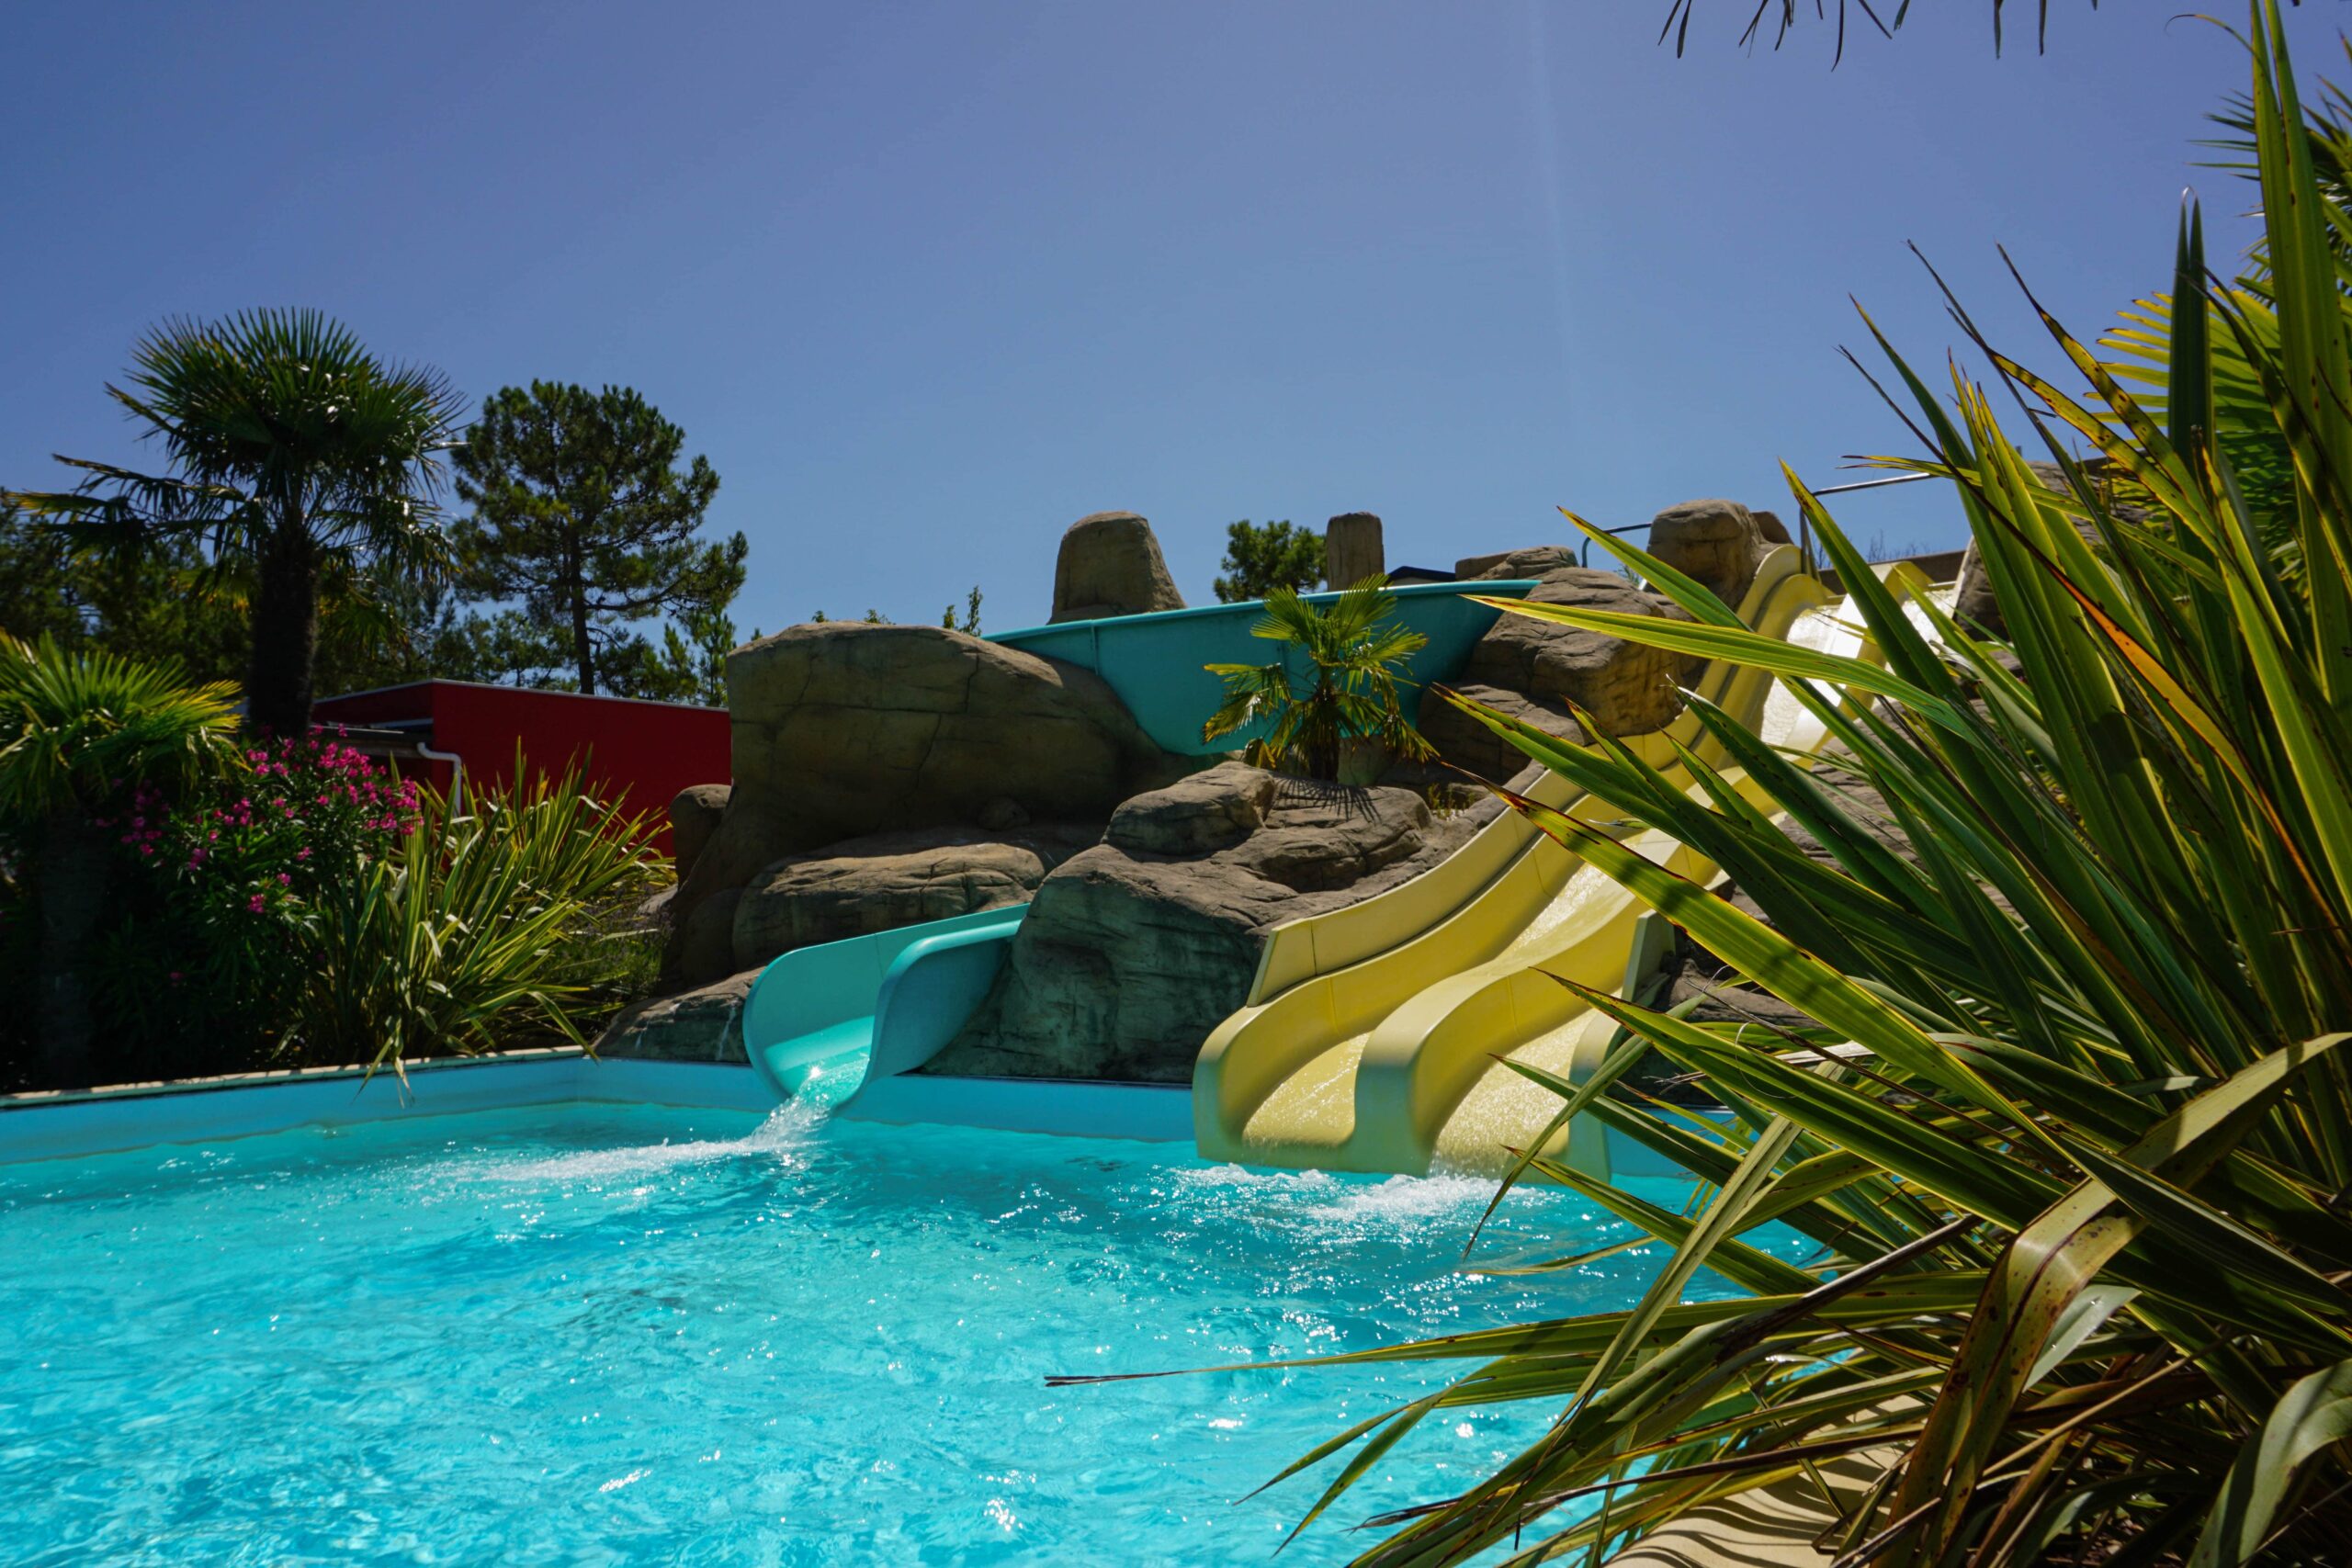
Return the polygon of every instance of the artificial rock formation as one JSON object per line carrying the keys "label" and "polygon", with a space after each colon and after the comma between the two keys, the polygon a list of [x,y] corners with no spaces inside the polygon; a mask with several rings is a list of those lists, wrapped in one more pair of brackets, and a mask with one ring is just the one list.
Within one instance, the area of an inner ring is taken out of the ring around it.
{"label": "artificial rock formation", "polygon": [[[1681,706],[1675,687],[1693,674],[1698,662],[1685,656],[1506,612],[1478,642],[1453,684],[1464,694],[1577,744],[1586,739],[1569,705],[1585,709],[1606,733],[1622,737],[1654,730],[1671,721]],[[1536,578],[1529,601],[1642,615],[1684,617],[1679,608],[1613,572],[1577,566],[1566,548],[1544,547],[1464,560],[1465,576],[1491,581]],[[1421,700],[1418,726],[1447,761],[1492,781],[1507,780],[1528,764],[1524,755],[1434,692]]]}
{"label": "artificial rock formation", "polygon": [[1136,725],[1114,693],[1091,671],[944,628],[826,622],[792,627],[733,651],[728,662],[734,781],[719,826],[695,860],[673,905],[673,934],[664,970],[672,985],[697,985],[723,977],[733,964],[733,910],[728,910],[723,941],[701,906],[786,857],[873,833],[993,821],[1101,822],[1127,796],[1182,775],[1193,764],[1161,751]]}
{"label": "artificial rock formation", "polygon": [[1057,554],[1051,623],[1093,619],[1184,608],[1184,601],[1174,584],[1148,522],[1137,513],[1110,511],[1083,518],[1066,530]]}
{"label": "artificial rock formation", "polygon": [[1281,781],[1275,773],[1238,763],[1226,763],[1123,804],[1112,818],[1103,840],[1122,851],[1171,856],[1195,856],[1234,847],[1262,827],[1278,794]]}
{"label": "artificial rock formation", "polygon": [[678,875],[684,878],[717,830],[730,793],[730,786],[721,783],[688,786],[674,796],[670,807],[673,862]]}
{"label": "artificial rock formation", "polygon": [[[1688,502],[1657,513],[1650,526],[1646,547],[1650,555],[1707,586],[1724,603],[1736,607],[1746,593],[1770,542],[1756,513],[1735,501],[1711,499]],[[1785,539],[1786,529],[1772,520]]]}
{"label": "artificial rock formation", "polygon": [[2007,637],[2006,615],[1994,596],[1990,579],[1984,567],[1977,543],[1973,536],[1965,547],[1958,573],[1951,613],[1964,628],[1999,637]]}
{"label": "artificial rock formation", "polygon": [[1123,806],[1102,844],[1074,857],[1044,879],[989,996],[926,1071],[949,1076],[1028,1077],[1185,1083],[1206,1035],[1245,999],[1271,926],[1353,902],[1408,879],[1448,854],[1496,812],[1492,803],[1440,818],[1410,790],[1310,784],[1231,761]]}
{"label": "artificial rock formation", "polygon": [[1325,582],[1333,589],[1349,589],[1367,577],[1385,574],[1386,569],[1382,521],[1377,515],[1367,513],[1349,513],[1329,518],[1325,532]]}
{"label": "artificial rock formation", "polygon": [[755,967],[791,949],[1023,903],[1053,867],[1097,841],[1101,830],[1091,826],[1051,825],[1000,836],[961,827],[903,830],[852,840],[779,860],[756,874],[733,908],[731,962],[737,970]]}
{"label": "artificial rock formation", "polygon": [[690,991],[638,1003],[618,1016],[596,1042],[595,1053],[599,1057],[728,1062],[747,1062],[741,1014],[758,971],[752,969]]}

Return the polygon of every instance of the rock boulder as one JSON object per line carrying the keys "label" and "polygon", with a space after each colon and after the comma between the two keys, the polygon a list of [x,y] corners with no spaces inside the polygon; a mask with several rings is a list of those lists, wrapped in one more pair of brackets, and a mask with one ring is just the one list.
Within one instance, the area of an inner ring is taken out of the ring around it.
{"label": "rock boulder", "polygon": [[[1037,1077],[1164,1083],[1186,1083],[1206,1035],[1246,998],[1271,926],[1351,903],[1405,880],[1451,852],[1496,813],[1493,801],[1435,819],[1419,795],[1408,790],[1310,784],[1231,765],[1130,805],[1129,829],[1070,859],[1042,882],[994,987],[955,1041],[924,1070],[949,1076]],[[1223,847],[1177,854],[1143,847],[1145,834],[1159,844],[1210,843],[1246,818],[1262,788],[1245,774],[1274,784],[1258,829]],[[1238,816],[1200,805],[1210,797],[1240,804]],[[1205,834],[1176,829],[1179,824],[1218,823]]]}
{"label": "rock boulder", "polygon": [[694,785],[679,792],[670,805],[673,860],[678,876],[684,877],[717,829],[730,793],[730,786],[722,783]]}
{"label": "rock boulder", "polygon": [[1227,761],[1160,790],[1143,794],[1123,804],[1112,817],[1104,840],[1124,852],[1192,857],[1231,847],[1257,832],[1274,801],[1280,782],[1277,774],[1237,761]]}
{"label": "rock boulder", "polygon": [[599,1057],[636,1058],[740,1063],[748,1061],[741,1028],[741,1010],[759,971],[752,969],[690,991],[638,1003],[616,1018],[594,1044]]}
{"label": "rock boulder", "polygon": [[1578,565],[1576,550],[1563,546],[1542,546],[1464,558],[1455,564],[1454,574],[1458,581],[1498,581],[1534,578],[1540,579],[1549,572]]}
{"label": "rock boulder", "polygon": [[733,972],[733,922],[736,907],[741,897],[741,887],[731,886],[718,890],[683,908],[674,897],[669,910],[673,928],[665,957],[688,986],[701,986]]}
{"label": "rock boulder", "polygon": [[2007,637],[2006,615],[1994,595],[1990,579],[1984,567],[1976,540],[1973,536],[1965,547],[1958,571],[1951,614],[1963,628],[1999,637]]}
{"label": "rock boulder", "polygon": [[[1505,613],[1478,642],[1454,684],[1466,694],[1577,745],[1587,739],[1569,705],[1585,708],[1609,734],[1623,736],[1647,732],[1670,722],[1681,706],[1674,686],[1690,678],[1699,661],[1618,638]],[[1493,581],[1536,575],[1540,582],[1527,600],[1639,615],[1685,618],[1679,608],[1613,572],[1560,563],[1547,547],[1494,558],[1479,575]],[[1418,726],[1447,761],[1490,780],[1505,781],[1527,764],[1523,754],[1432,692],[1420,704]]]}
{"label": "rock boulder", "polygon": [[1386,568],[1382,520],[1370,513],[1350,513],[1330,517],[1325,530],[1325,581],[1333,589],[1347,589],[1367,577],[1385,573]]}
{"label": "rock boulder", "polygon": [[1754,578],[1769,543],[1765,530],[1750,509],[1732,500],[1708,499],[1685,502],[1657,513],[1651,525],[1646,548],[1652,556],[1707,586],[1727,604],[1736,607]]}
{"label": "rock boulder", "polygon": [[741,894],[733,916],[733,964],[738,969],[755,967],[791,949],[1026,902],[1050,869],[1098,840],[1100,830],[1085,826],[1049,826],[1001,838],[962,828],[912,829],[849,840],[777,861],[756,876]]}
{"label": "rock boulder", "polygon": [[1194,764],[1165,753],[1143,733],[1112,689],[1091,671],[940,627],[825,622],[792,627],[734,650],[728,662],[734,782],[720,825],[695,859],[673,905],[674,931],[664,970],[672,985],[699,985],[724,976],[733,964],[732,910],[724,947],[705,943],[690,964],[687,946],[703,902],[725,889],[739,888],[780,859],[874,833],[991,821],[1101,822],[1127,796],[1181,776]]}
{"label": "rock boulder", "polygon": [[1057,555],[1051,623],[1084,620],[1184,608],[1184,601],[1175,586],[1148,520],[1131,512],[1106,512],[1083,518],[1066,530]]}

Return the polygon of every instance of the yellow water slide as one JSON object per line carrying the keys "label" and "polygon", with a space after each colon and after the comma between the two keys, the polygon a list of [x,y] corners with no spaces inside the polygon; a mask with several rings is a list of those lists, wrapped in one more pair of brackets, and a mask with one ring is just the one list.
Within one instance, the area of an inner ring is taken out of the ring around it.
{"label": "yellow water slide", "polygon": [[[1265,1165],[1419,1175],[1435,1168],[1494,1171],[1540,1133],[1558,1107],[1556,1098],[1496,1060],[1508,1055],[1574,1080],[1591,1069],[1611,1029],[1554,976],[1614,990],[1655,968],[1667,931],[1635,898],[1511,811],[1504,813],[1449,859],[1412,881],[1357,905],[1274,929],[1246,1005],[1215,1031],[1195,1066],[1193,1101],[1196,1139],[1204,1156]],[[1739,611],[1751,628],[1804,645],[1866,657],[1872,649],[1791,547],[1768,554]],[[1821,744],[1821,727],[1774,678],[1751,667],[1713,664],[1695,688],[1778,746],[1804,752]],[[1688,787],[1668,736],[1722,768],[1719,750],[1687,713],[1668,729],[1628,743]],[[1616,820],[1606,807],[1548,772],[1531,792],[1544,803],[1607,829]],[[1643,830],[1627,841],[1686,876],[1706,882],[1717,869],[1661,833]],[[1892,588],[1921,594],[1929,583],[1916,566],[1881,569]],[[1570,1162],[1601,1170],[1593,1150],[1566,1140]],[[1724,768],[1724,778],[1758,800],[1741,770]]]}

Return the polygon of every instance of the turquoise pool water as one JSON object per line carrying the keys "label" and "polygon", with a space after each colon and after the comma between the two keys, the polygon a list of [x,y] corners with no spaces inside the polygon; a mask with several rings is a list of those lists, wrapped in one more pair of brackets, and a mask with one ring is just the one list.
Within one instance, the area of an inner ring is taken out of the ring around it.
{"label": "turquoise pool water", "polygon": [[[1490,1188],[1471,1179],[1361,1179],[1209,1168],[1145,1145],[840,1122],[799,1108],[773,1115],[569,1105],[328,1129],[0,1168],[0,1541],[10,1564],[1225,1563],[1266,1561],[1319,1488],[1305,1479],[1237,1502],[1321,1437],[1443,1380],[1437,1368],[1232,1374],[1049,1390],[1047,1373],[1172,1369],[1329,1350],[1626,1302],[1653,1261],[1634,1254],[1543,1284],[1461,1275],[1453,1265]],[[1339,1562],[1365,1542],[1344,1528],[1371,1511],[1453,1488],[1540,1428],[1541,1411],[1433,1422],[1394,1456],[1391,1478],[1308,1532],[1283,1562]],[[1530,1192],[1507,1203],[1489,1248],[1583,1249],[1620,1231],[1566,1195]]]}

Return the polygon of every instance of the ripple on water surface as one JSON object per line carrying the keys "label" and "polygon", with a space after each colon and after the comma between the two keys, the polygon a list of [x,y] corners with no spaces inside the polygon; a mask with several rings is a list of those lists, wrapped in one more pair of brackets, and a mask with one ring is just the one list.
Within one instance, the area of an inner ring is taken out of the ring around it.
{"label": "ripple on water surface", "polygon": [[[0,1370],[0,1538],[16,1563],[1220,1563],[1268,1558],[1317,1490],[1306,1480],[1237,1503],[1291,1459],[1350,1422],[1442,1382],[1442,1367],[1208,1375],[1051,1390],[1046,1374],[1164,1370],[1327,1351],[1627,1303],[1652,1262],[1637,1255],[1544,1282],[1463,1276],[1452,1267],[1492,1187],[1473,1178],[1377,1180],[1204,1167],[1144,1145],[839,1122],[791,1108],[773,1115],[573,1106],[435,1118],[0,1168],[0,1313],[12,1349]],[[1540,1428],[1540,1410],[1432,1422],[1392,1456],[1388,1475],[1283,1554],[1283,1562],[1340,1562],[1365,1544],[1343,1522],[1463,1484]],[[1622,1233],[1566,1195],[1527,1193],[1506,1203],[1489,1247],[1577,1251]]]}

